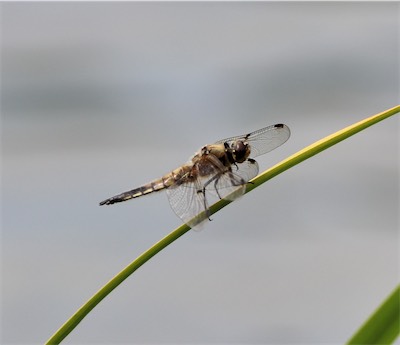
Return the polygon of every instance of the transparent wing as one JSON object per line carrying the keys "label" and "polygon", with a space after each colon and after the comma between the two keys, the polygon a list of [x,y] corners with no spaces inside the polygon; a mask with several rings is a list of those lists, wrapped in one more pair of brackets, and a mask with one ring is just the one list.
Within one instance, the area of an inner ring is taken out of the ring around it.
{"label": "transparent wing", "polygon": [[201,223],[208,218],[208,205],[203,193],[198,193],[201,188],[201,181],[197,180],[193,182],[187,182],[180,185],[176,185],[169,187],[166,191],[169,201],[171,207],[178,217],[185,223],[193,229],[198,228]]}
{"label": "transparent wing", "polygon": [[[192,166],[194,170],[192,175],[197,177],[192,180],[183,181],[167,188],[166,192],[172,209],[182,221],[195,230],[201,229],[203,221],[210,217],[209,206],[221,199],[233,200],[241,196],[245,192],[246,183],[258,173],[258,165],[254,160],[250,160],[232,167],[232,170],[226,167],[214,156],[210,154],[204,157],[197,163]],[[200,172],[204,169],[207,164],[207,174],[203,175]]]}
{"label": "transparent wing", "polygon": [[251,152],[250,156],[255,157],[264,154],[273,150],[278,147],[284,143],[289,139],[290,135],[290,128],[283,124],[275,124],[244,135],[237,136],[221,140],[216,143],[228,143],[230,146],[232,142],[238,140],[242,140],[248,142],[251,148]]}
{"label": "transparent wing", "polygon": [[255,160],[250,159],[240,164],[233,165],[230,171],[225,172],[224,174],[220,175],[215,184],[214,190],[210,189],[211,192],[217,191],[220,198],[230,200],[232,201],[243,195],[245,191],[247,182],[258,174],[259,169],[258,164]]}
{"label": "transparent wing", "polygon": [[252,159],[248,159],[242,163],[238,164],[232,166],[232,173],[237,176],[238,176],[246,183],[257,175],[259,171],[259,167],[257,162]]}

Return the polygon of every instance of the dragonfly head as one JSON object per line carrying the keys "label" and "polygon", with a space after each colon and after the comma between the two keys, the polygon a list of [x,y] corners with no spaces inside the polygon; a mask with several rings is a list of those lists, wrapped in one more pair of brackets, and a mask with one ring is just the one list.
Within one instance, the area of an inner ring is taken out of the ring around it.
{"label": "dragonfly head", "polygon": [[235,162],[240,163],[244,162],[248,157],[250,154],[250,148],[247,142],[246,142],[242,140],[237,140],[231,144],[232,156]]}

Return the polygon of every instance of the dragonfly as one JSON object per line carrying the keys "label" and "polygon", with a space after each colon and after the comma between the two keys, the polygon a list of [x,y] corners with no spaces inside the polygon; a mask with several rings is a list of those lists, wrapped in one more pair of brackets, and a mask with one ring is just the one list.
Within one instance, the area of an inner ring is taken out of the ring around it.
{"label": "dragonfly", "polygon": [[245,193],[247,183],[259,173],[259,165],[253,158],[271,151],[283,144],[290,138],[290,128],[283,124],[275,124],[249,133],[224,139],[204,146],[190,158],[188,162],[159,178],[139,187],[114,196],[102,201],[100,205],[109,205],[125,201],[165,189],[171,207],[178,217],[192,229],[199,229],[206,219],[210,219],[210,206],[214,200],[223,199],[233,201]]}

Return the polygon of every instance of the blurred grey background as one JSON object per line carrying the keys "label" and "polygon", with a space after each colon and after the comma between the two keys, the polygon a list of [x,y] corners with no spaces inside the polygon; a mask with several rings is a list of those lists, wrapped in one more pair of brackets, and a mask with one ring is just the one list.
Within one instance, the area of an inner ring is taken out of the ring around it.
{"label": "blurred grey background", "polygon": [[[293,133],[287,144],[258,159],[262,171],[316,140],[399,103],[399,2],[317,3],[242,2],[158,3],[34,3],[2,3],[1,7],[2,281],[2,344],[42,344],[100,287],[152,244],[180,225],[163,192],[110,207],[98,207],[98,201],[156,178],[185,162],[201,145],[283,121]],[[254,343],[273,344],[282,343],[344,343],[397,284],[399,276],[398,212],[399,208],[399,119],[395,116],[364,131],[288,171],[217,213],[203,232],[189,232],[141,268],[89,314],[64,342],[68,344],[103,343]]]}

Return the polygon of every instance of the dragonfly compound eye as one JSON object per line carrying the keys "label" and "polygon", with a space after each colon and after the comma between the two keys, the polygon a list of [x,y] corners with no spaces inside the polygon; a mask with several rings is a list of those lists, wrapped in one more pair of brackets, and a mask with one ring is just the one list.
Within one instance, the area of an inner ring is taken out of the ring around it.
{"label": "dragonfly compound eye", "polygon": [[248,144],[240,140],[238,140],[232,145],[233,147],[233,152],[232,152],[235,162],[240,163],[244,162],[247,158],[249,156],[250,152],[248,145]]}

